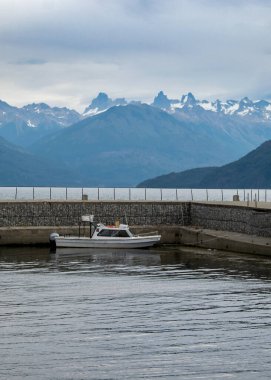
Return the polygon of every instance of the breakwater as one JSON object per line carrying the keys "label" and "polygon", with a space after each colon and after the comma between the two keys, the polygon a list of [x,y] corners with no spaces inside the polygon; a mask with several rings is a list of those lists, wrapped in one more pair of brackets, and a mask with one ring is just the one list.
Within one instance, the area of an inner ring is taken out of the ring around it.
{"label": "breakwater", "polygon": [[[180,243],[180,237],[179,227],[182,225],[189,225],[190,210],[190,204],[177,202],[119,201],[10,201],[6,202],[0,202],[0,245],[41,244],[46,244],[50,233],[56,231],[62,234],[78,234],[78,225],[82,215],[93,214],[96,222],[101,222],[105,224],[113,224],[117,220],[123,223],[129,223],[135,233],[157,230],[162,234],[162,244]],[[87,227],[84,232],[87,237],[89,233]]]}
{"label": "breakwater", "polygon": [[[251,236],[267,239],[271,238],[271,210],[266,203],[263,207],[248,207],[245,203],[231,202],[225,204],[167,201],[59,201],[8,201],[0,203],[0,245],[19,244],[43,244],[48,242],[48,237],[51,232],[57,231],[63,234],[76,234],[78,230],[78,224],[82,215],[94,213],[96,222],[102,222],[106,224],[113,224],[117,219],[124,223],[128,222],[136,234],[142,231],[157,230],[162,234],[162,244],[184,244],[227,249],[229,243],[220,245],[204,244],[204,229],[215,231],[225,231],[242,234],[247,237],[247,243]],[[263,245],[269,245],[271,240],[267,240]],[[187,228],[193,232],[187,234]],[[201,231],[201,237],[199,240],[199,231]],[[210,232],[205,236],[210,237]]]}
{"label": "breakwater", "polygon": [[136,226],[157,225],[188,225],[190,222],[190,203],[172,202],[167,201],[163,202],[133,201],[10,201],[8,202],[0,202],[0,227],[7,227],[38,226],[77,226],[82,215],[94,214],[96,222],[101,222],[105,224],[113,224],[117,218],[121,222]]}
{"label": "breakwater", "polygon": [[267,207],[270,204],[264,204],[260,208],[258,203],[256,208],[253,203],[248,207],[245,202],[241,206],[230,202],[226,204],[190,203],[189,223],[193,226],[198,226],[202,228],[209,229],[226,231],[237,232],[250,235],[254,235],[264,237],[271,237],[271,209]]}

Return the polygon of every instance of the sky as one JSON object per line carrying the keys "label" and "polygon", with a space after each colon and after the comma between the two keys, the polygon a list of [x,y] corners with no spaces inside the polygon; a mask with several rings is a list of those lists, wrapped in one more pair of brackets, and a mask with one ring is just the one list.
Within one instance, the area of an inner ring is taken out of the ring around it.
{"label": "sky", "polygon": [[0,0],[0,99],[16,106],[21,106],[35,102],[45,102],[52,106],[65,106],[82,111],[100,91],[105,92],[112,98],[121,97],[150,103],[155,95],[161,90],[171,98],[180,98],[182,94],[190,91],[199,99],[215,100],[238,99],[247,96],[253,99],[271,99],[271,0],[53,0]]}

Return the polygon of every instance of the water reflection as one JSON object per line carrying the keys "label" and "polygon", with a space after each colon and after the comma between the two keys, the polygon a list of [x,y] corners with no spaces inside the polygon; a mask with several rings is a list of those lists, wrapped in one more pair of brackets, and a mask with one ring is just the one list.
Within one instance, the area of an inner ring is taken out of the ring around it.
{"label": "water reflection", "polygon": [[270,339],[271,289],[270,284],[271,260],[261,257],[178,247],[163,247],[149,250],[67,251],[51,254],[47,248],[0,248],[1,285],[0,326],[1,331],[0,360],[0,378],[7,379],[83,380],[112,379],[206,379],[232,378],[241,380],[270,379]]}
{"label": "water reflection", "polygon": [[122,250],[106,249],[58,249],[56,253],[51,253],[47,248],[25,247],[15,247],[17,248],[5,247],[0,249],[0,270],[44,269],[50,271],[58,271],[95,270],[116,272],[121,271],[121,267],[129,267],[132,272],[132,267],[136,267],[138,274],[141,274],[139,268],[145,268],[143,274],[146,275],[146,269],[156,269],[157,273],[163,275],[167,272],[169,276],[181,274],[185,271],[195,271],[204,276],[208,275],[239,276],[249,278],[255,278],[269,280],[271,279],[271,259],[266,257],[232,253],[213,250],[208,250],[171,246],[143,250],[141,249]]}

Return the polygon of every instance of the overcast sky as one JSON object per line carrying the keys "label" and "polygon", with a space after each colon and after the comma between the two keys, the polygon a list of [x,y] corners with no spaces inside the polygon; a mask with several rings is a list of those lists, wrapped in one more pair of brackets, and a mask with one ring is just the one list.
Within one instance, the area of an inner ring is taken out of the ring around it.
{"label": "overcast sky", "polygon": [[13,105],[21,106],[33,102],[45,102],[51,105],[66,106],[82,111],[100,91],[106,92],[111,98],[122,97],[149,102],[161,89],[171,98],[178,98],[184,93],[191,91],[197,98],[216,99],[240,98],[246,96],[255,99],[271,99],[271,0],[54,0],[0,0],[0,98]]}

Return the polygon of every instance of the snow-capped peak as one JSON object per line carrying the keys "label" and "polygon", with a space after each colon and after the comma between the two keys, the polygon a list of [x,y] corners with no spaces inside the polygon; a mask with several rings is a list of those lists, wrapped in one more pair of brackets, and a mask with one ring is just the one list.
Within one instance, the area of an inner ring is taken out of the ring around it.
{"label": "snow-capped peak", "polygon": [[199,112],[200,109],[204,111],[220,113],[229,116],[248,117],[248,116],[260,119],[261,120],[271,120],[271,104],[265,100],[261,100],[253,101],[246,97],[245,97],[240,100],[236,100],[230,99],[226,101],[222,101],[218,99],[216,101],[200,100],[196,99],[194,95],[190,92],[182,96],[180,101],[172,101],[166,97],[162,91],[161,91],[155,99],[155,101],[152,105],[160,106],[159,105],[158,99],[164,106],[162,108],[166,110],[170,110],[171,113],[179,110],[183,110],[183,112]]}
{"label": "snow-capped peak", "polygon": [[192,106],[196,104],[197,102],[194,96],[190,91],[188,94],[182,96],[181,101],[181,103],[187,105]]}
{"label": "snow-capped peak", "polygon": [[30,121],[32,120],[27,120],[27,126],[32,128],[36,128],[38,126],[36,125],[32,122]]}
{"label": "snow-capped peak", "polygon": [[92,116],[105,111],[110,108],[114,106],[123,105],[127,105],[127,101],[123,98],[119,98],[113,99],[109,98],[107,94],[102,92],[100,92],[97,97],[93,99],[91,103],[84,111],[82,115],[83,117]]}

